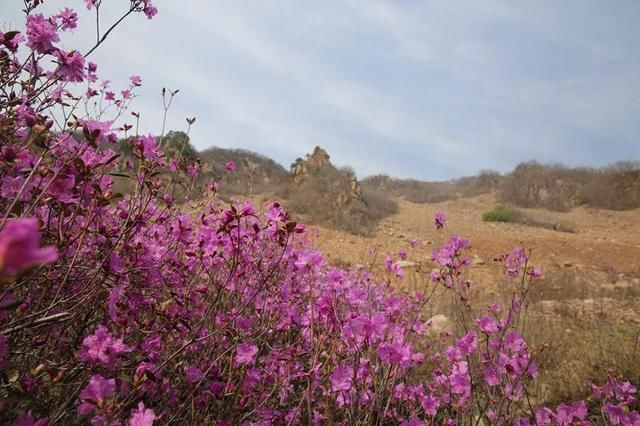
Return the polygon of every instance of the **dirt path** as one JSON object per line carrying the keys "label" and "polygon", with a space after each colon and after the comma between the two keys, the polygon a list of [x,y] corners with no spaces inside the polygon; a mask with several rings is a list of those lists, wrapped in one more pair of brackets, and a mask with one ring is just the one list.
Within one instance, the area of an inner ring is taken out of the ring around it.
{"label": "dirt path", "polygon": [[[367,263],[368,258],[368,247],[379,247],[383,254],[409,248],[409,241],[416,236],[421,242],[420,258],[429,257],[433,247],[443,243],[450,235],[460,235],[471,240],[473,252],[488,265],[494,256],[507,251],[517,245],[532,249],[534,263],[544,268],[571,268],[582,270],[603,271],[609,264],[622,273],[640,273],[640,210],[620,212],[579,208],[567,213],[559,213],[533,209],[523,209],[528,214],[570,225],[576,232],[570,233],[510,223],[488,223],[482,221],[481,214],[492,209],[496,201],[490,194],[474,198],[433,204],[415,204],[400,199],[399,212],[381,222],[373,236],[361,237],[325,228],[312,227],[314,244],[326,254],[328,258],[343,264],[353,265]],[[448,224],[444,231],[437,233],[433,225],[433,217],[438,210],[446,213]]]}

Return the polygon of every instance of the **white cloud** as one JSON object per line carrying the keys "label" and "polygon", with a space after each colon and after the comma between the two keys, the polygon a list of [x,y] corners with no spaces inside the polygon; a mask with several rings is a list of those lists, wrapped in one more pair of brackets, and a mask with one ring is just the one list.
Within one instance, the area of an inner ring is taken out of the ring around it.
{"label": "white cloud", "polygon": [[[640,54],[635,47],[640,31],[632,19],[640,10],[640,6],[630,3],[617,7],[597,1],[515,3],[499,1],[411,2],[337,0],[313,3],[230,0],[181,2],[157,0],[159,14],[151,23],[139,15],[127,20],[95,55],[104,76],[123,86],[130,74],[142,74],[145,85],[133,108],[142,112],[145,131],[158,132],[162,115],[160,87],[181,89],[167,120],[170,129],[185,129],[185,116],[199,117],[191,137],[198,148],[214,145],[247,148],[273,156],[285,166],[318,144],[324,146],[338,165],[353,165],[360,176],[378,172],[421,178],[447,178],[489,167],[507,171],[519,161],[533,159],[595,164],[640,156],[636,140],[640,127],[636,119],[640,110]],[[76,33],[73,41],[87,45],[93,37],[90,26]],[[63,3],[45,3],[50,10]],[[16,14],[2,12],[14,22]]]}

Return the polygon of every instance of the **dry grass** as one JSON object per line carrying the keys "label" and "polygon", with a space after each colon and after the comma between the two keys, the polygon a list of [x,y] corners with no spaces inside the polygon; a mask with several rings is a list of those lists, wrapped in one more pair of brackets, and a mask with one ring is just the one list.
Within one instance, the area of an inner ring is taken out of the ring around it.
{"label": "dry grass", "polygon": [[640,317],[636,307],[640,305],[640,286],[633,275],[627,275],[626,279],[614,284],[609,281],[605,273],[600,271],[568,271],[560,268],[548,274],[546,278],[536,284],[528,310],[528,325],[525,330],[529,344],[538,349],[545,347],[537,359],[540,374],[532,389],[533,396],[539,403],[553,406],[561,402],[585,398],[590,392],[590,382],[603,382],[610,370],[636,384],[640,383]]}

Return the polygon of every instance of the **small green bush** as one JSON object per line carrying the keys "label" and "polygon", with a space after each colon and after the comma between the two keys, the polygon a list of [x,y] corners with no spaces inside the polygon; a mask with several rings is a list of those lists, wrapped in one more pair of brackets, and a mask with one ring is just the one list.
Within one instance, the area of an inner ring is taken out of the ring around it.
{"label": "small green bush", "polygon": [[559,222],[550,217],[543,216],[536,214],[531,215],[520,210],[503,204],[498,204],[490,211],[484,213],[482,217],[485,222],[506,222],[519,224],[532,227],[544,228],[561,232],[573,233],[577,231],[571,223]]}
{"label": "small green bush", "polygon": [[493,210],[484,213],[482,217],[483,221],[490,222],[515,222],[517,218],[518,214],[517,210],[501,203],[495,206]]}

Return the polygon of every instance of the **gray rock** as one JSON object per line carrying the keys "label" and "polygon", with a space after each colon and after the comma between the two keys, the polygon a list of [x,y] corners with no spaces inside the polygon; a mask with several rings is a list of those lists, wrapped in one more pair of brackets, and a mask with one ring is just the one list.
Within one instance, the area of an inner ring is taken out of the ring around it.
{"label": "gray rock", "polygon": [[474,255],[472,261],[472,266],[480,266],[485,265],[485,261],[477,255]]}
{"label": "gray rock", "polygon": [[446,331],[451,332],[453,331],[453,324],[445,315],[441,314],[436,314],[427,321],[427,325],[430,325],[430,329],[433,333],[438,334]]}

